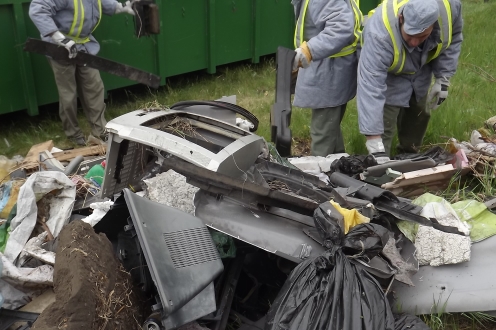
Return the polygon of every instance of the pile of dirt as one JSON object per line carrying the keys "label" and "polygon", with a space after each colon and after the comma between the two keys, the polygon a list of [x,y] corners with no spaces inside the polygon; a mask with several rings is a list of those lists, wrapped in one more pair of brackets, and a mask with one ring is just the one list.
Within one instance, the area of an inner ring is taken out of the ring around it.
{"label": "pile of dirt", "polygon": [[294,137],[293,140],[291,153],[294,157],[298,156],[309,156],[311,153],[311,140],[307,138],[307,139],[298,138]]}
{"label": "pile of dirt", "polygon": [[81,221],[74,221],[63,228],[59,236],[54,275],[54,289],[57,300],[45,310],[34,324],[33,329],[82,329],[89,330],[140,329],[142,318],[138,296],[133,292],[130,275],[124,269],[113,253],[112,245],[104,234],[96,234],[91,226]]}

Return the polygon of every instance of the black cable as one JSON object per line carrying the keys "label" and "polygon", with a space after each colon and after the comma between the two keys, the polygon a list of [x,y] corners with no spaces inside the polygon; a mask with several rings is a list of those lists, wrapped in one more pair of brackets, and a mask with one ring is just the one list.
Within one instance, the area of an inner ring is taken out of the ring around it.
{"label": "black cable", "polygon": [[213,101],[195,100],[190,101],[181,101],[174,104],[169,109],[176,109],[180,107],[185,107],[197,105],[206,105],[230,110],[235,112],[241,115],[253,123],[254,127],[250,128],[250,132],[254,132],[258,129],[259,121],[257,117],[253,114],[247,110],[237,105],[231,103],[220,101]]}

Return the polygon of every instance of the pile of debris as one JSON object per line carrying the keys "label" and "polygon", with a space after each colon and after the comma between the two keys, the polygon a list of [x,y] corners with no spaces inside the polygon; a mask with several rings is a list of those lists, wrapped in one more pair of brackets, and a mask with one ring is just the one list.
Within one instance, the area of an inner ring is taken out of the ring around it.
{"label": "pile of debris", "polygon": [[471,168],[476,176],[489,176],[491,177],[495,175],[494,168],[496,161],[496,116],[494,116],[485,121],[484,125],[485,126],[477,130],[473,130],[469,141],[458,142],[454,137],[449,140],[449,148],[452,153],[465,153],[467,158],[465,160]]}
{"label": "pile of debris", "polygon": [[[0,239],[2,273],[0,291],[3,301],[0,330],[22,321],[24,329],[82,328],[95,329],[244,329],[328,329],[429,329],[417,316],[400,313],[421,314],[433,313],[433,299],[448,312],[495,311],[494,293],[484,280],[493,266],[481,267],[486,256],[496,245],[496,216],[482,203],[468,200],[453,204],[423,191],[443,187],[453,176],[471,172],[473,157],[462,148],[451,153],[437,147],[421,155],[405,155],[393,162],[378,166],[371,157],[342,155],[283,159],[271,145],[254,133],[259,122],[230,97],[217,101],[179,102],[169,110],[155,109],[136,110],[108,122],[108,144],[68,151],[55,151],[52,143],[36,146],[20,165],[8,171],[9,177],[2,185]],[[404,196],[420,196],[412,201]],[[250,120],[236,118],[239,113]]]}

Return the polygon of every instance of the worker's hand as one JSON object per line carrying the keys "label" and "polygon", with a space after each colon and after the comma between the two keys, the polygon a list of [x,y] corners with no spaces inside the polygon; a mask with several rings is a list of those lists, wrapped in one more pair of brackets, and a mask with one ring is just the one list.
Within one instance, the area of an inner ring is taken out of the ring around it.
{"label": "worker's hand", "polygon": [[58,31],[54,32],[51,37],[54,42],[59,45],[66,48],[68,50],[70,59],[75,58],[77,55],[77,50],[76,43],[71,39],[65,36],[65,35]]}
{"label": "worker's hand", "polygon": [[429,112],[436,109],[444,102],[448,95],[449,79],[444,77],[442,78],[436,78],[435,82],[432,87],[428,95],[427,102],[427,111]]}
{"label": "worker's hand", "polygon": [[367,139],[366,144],[367,149],[369,153],[370,154],[374,157],[378,165],[383,164],[390,161],[390,157],[386,154],[384,146],[382,140],[383,139],[379,137],[377,138]]}
{"label": "worker's hand", "polygon": [[293,71],[295,71],[299,68],[301,67],[303,68],[307,68],[312,60],[312,56],[310,51],[306,42],[303,42],[300,47],[295,50],[296,54],[296,55],[293,62]]}
{"label": "worker's hand", "polygon": [[135,13],[132,7],[131,1],[126,1],[124,5],[120,2],[117,3],[115,11],[115,14],[124,13],[126,13],[134,16],[135,14]]}

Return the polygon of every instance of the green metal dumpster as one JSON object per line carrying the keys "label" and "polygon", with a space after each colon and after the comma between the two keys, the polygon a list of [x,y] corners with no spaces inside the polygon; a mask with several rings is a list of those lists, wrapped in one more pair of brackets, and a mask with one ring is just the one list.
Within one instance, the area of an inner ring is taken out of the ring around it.
{"label": "green metal dumpster", "polygon": [[382,3],[382,0],[360,0],[359,5],[360,9],[363,14],[364,15],[368,15],[369,11],[375,8],[381,3]]}
{"label": "green metal dumpster", "polygon": [[[100,56],[160,75],[164,84],[167,77],[204,69],[211,73],[215,72],[216,66],[243,60],[250,60],[256,64],[261,56],[275,53],[278,46],[292,47],[292,38],[294,31],[294,13],[290,0],[157,0],[160,9],[161,23],[161,33],[155,36],[137,39],[134,35],[134,24],[132,16],[120,15],[103,18],[95,34],[101,45]],[[27,37],[39,38],[39,32],[31,21],[28,14],[30,2],[25,0],[0,0],[0,32],[2,43],[0,57],[3,69],[0,78],[0,115],[26,109],[29,115],[38,115],[38,106],[57,102],[58,96],[52,72],[45,57],[24,52],[22,48]],[[101,72],[106,91],[135,84],[135,82]]]}

